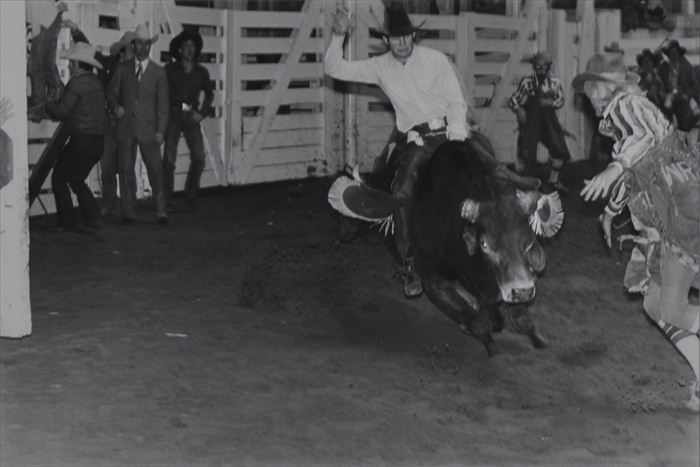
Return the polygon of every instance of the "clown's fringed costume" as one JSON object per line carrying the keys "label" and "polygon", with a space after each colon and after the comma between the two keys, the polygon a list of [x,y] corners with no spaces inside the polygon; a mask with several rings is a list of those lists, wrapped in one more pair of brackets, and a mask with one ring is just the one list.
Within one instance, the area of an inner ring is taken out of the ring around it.
{"label": "clown's fringed costume", "polygon": [[634,85],[620,85],[603,111],[599,131],[614,139],[613,162],[622,168],[622,175],[612,184],[606,216],[614,216],[628,205],[639,236],[632,238],[637,241],[625,274],[625,287],[630,291],[644,294],[644,309],[686,359],[692,368],[695,378],[688,407],[698,410],[700,384],[698,326],[700,306],[689,303],[689,291],[700,284],[700,147],[689,147],[686,141],[686,133],[675,130],[656,105],[647,99],[641,89]]}

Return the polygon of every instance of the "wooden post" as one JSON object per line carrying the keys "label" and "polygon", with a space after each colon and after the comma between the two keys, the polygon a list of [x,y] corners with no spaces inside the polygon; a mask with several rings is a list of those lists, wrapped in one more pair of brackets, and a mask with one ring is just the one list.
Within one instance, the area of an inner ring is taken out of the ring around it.
{"label": "wooden post", "polygon": [[5,152],[0,158],[3,162],[10,161],[12,177],[8,184],[0,189],[0,337],[19,338],[31,334],[31,313],[29,291],[29,241],[28,218],[28,154],[27,131],[26,80],[26,52],[23,45],[26,39],[25,20],[25,0],[2,0],[0,4],[0,97],[10,98],[13,106],[13,116],[3,125],[2,130],[7,133],[11,147],[0,148]]}
{"label": "wooden post", "polygon": [[[506,0],[505,5],[506,10],[505,15],[507,16],[516,17],[520,16],[521,8],[521,0]],[[531,1],[533,0],[528,0]]]}
{"label": "wooden post", "polygon": [[[344,109],[344,96],[334,88],[334,80],[327,75],[323,77],[325,82],[324,91],[324,148],[326,155],[326,159],[329,163],[328,169],[332,173],[342,169],[345,162],[344,139],[347,130],[346,125]],[[329,2],[324,2],[322,9],[322,13],[324,20],[323,38],[326,50],[332,38],[332,32],[331,30],[333,18],[335,11],[335,5]]]}
{"label": "wooden post", "polygon": [[682,15],[694,15],[695,13],[695,0],[682,0],[681,11]]}
{"label": "wooden post", "polygon": [[234,162],[240,155],[243,145],[243,119],[240,98],[241,94],[240,90],[241,84],[235,71],[240,68],[241,61],[240,44],[239,40],[241,32],[240,16],[236,11],[230,10],[227,13],[227,41],[228,59],[226,65],[227,86],[226,91],[226,120],[224,154],[224,168],[226,183],[235,184],[237,175],[234,171]]}
{"label": "wooden post", "polygon": [[[577,60],[578,68],[577,72],[580,73],[584,71],[588,61],[595,54],[595,13],[593,0],[578,0],[577,9],[581,11],[581,21],[578,22],[578,49]],[[585,154],[588,154],[590,143],[590,137],[594,130],[585,115],[579,111],[578,134],[583,136],[585,142],[581,146]]]}

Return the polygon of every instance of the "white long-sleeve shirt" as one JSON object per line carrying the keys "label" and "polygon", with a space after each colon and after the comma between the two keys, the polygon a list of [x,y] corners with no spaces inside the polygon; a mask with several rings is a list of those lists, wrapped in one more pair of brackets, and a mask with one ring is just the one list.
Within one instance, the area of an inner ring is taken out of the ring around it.
{"label": "white long-sleeve shirt", "polygon": [[325,56],[325,70],[328,75],[339,80],[379,85],[393,105],[396,117],[396,125],[399,131],[406,132],[415,125],[446,117],[448,138],[462,140],[468,137],[466,122],[467,105],[457,76],[446,55],[434,49],[415,45],[412,53],[405,65],[393,57],[390,52],[364,60],[349,61],[342,58],[343,36],[334,35]]}

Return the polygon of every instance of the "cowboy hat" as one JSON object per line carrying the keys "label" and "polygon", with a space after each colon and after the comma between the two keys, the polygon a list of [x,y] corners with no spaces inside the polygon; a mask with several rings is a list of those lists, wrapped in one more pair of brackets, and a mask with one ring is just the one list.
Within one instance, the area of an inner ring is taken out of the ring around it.
{"label": "cowboy hat", "polygon": [[118,41],[113,43],[109,48],[110,55],[117,55],[123,48],[129,46],[136,37],[135,32],[131,31],[126,31]]}
{"label": "cowboy hat", "polygon": [[203,46],[203,40],[198,31],[188,30],[184,30],[172,39],[169,45],[170,56],[176,60],[180,60],[180,49],[186,41],[193,41],[195,48],[195,57],[198,57],[201,53]]}
{"label": "cowboy hat", "polygon": [[75,61],[83,62],[101,70],[104,67],[95,59],[96,48],[89,44],[83,42],[79,42],[73,44],[69,49],[61,52],[60,58]]}
{"label": "cowboy hat", "polygon": [[684,55],[686,52],[686,48],[680,45],[678,41],[674,39],[674,40],[669,41],[667,45],[662,49],[663,53],[667,55],[672,49],[676,49],[680,55]]}
{"label": "cowboy hat", "polygon": [[374,35],[378,35],[384,38],[405,36],[420,31],[425,21],[416,26],[413,25],[402,3],[398,1],[392,1],[385,10],[384,30],[379,30],[374,28],[370,28],[370,32]]}
{"label": "cowboy hat", "polygon": [[533,65],[537,64],[544,65],[552,65],[553,61],[551,57],[548,53],[544,52],[538,52],[525,60]]}
{"label": "cowboy hat", "polygon": [[159,36],[160,35],[156,34],[150,37],[148,27],[144,24],[139,24],[134,32],[135,37],[131,40],[139,40],[153,44],[158,40]]}
{"label": "cowboy hat", "polygon": [[573,79],[572,86],[577,92],[582,92],[585,82],[590,81],[596,81],[609,82],[621,84],[634,85],[638,84],[641,77],[637,74],[629,71],[621,58],[608,59],[601,54],[596,54],[587,62],[586,71],[578,75]]}
{"label": "cowboy hat", "polygon": [[603,48],[604,53],[612,53],[623,54],[625,53],[623,49],[620,46],[619,42],[615,41],[613,41],[608,45]]}

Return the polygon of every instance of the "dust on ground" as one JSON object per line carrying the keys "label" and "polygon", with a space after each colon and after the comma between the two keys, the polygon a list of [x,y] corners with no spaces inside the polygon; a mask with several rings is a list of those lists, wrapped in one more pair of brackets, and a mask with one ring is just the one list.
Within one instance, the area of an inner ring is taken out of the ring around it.
{"label": "dust on ground", "polygon": [[0,340],[0,466],[132,466],[385,465],[400,466],[479,465],[698,466],[698,418],[683,410],[690,370],[643,314],[639,299],[626,296],[621,286],[624,264],[604,249],[595,219],[597,211],[569,197],[564,231],[546,245],[549,267],[539,283],[534,315],[551,347],[535,351],[525,338],[504,333],[495,335],[503,354],[489,359],[480,343],[463,333],[425,299],[405,301],[385,241],[373,231],[350,243],[338,243],[338,223],[325,202],[327,179],[212,192],[202,199],[198,212],[173,214],[171,226],[158,227],[144,207],[143,222],[130,227],[108,222],[100,239],[54,234],[43,229],[49,218],[32,222],[31,270],[34,334],[25,340]]}

